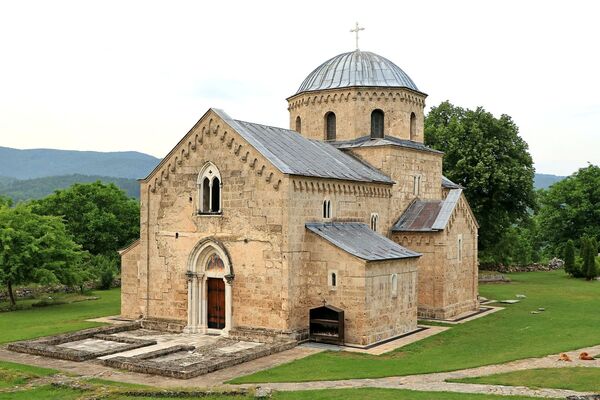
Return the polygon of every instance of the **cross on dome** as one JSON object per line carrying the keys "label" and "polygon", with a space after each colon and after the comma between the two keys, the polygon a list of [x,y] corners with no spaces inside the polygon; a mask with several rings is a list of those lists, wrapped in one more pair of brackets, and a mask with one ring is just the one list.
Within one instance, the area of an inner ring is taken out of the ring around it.
{"label": "cross on dome", "polygon": [[351,33],[355,33],[356,46],[356,50],[359,50],[358,44],[359,36],[359,31],[365,30],[365,28],[363,27],[359,27],[359,23],[357,22],[356,21],[355,28],[350,30]]}

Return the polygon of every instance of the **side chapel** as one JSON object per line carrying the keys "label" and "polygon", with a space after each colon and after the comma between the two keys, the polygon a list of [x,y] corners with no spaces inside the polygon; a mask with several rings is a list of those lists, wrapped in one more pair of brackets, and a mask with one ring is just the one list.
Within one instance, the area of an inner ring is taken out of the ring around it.
{"label": "side chapel", "polygon": [[343,312],[344,343],[363,347],[416,330],[418,317],[449,319],[478,307],[477,223],[460,186],[442,176],[442,153],[423,145],[425,95],[396,64],[374,53],[357,50],[332,57],[310,73],[289,101],[290,130],[237,120],[219,109],[209,109],[147,177],[141,180],[141,238],[122,252],[122,315],[170,331],[214,333],[236,338],[260,340],[284,336],[299,339],[308,337],[310,310],[326,305]]}

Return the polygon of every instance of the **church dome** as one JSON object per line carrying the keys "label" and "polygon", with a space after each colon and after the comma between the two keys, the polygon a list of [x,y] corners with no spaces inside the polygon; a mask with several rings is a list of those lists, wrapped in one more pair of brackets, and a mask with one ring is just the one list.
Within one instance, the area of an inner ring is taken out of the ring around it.
{"label": "church dome", "polygon": [[356,51],[340,54],[326,61],[309,74],[299,88],[296,94],[309,91],[359,86],[390,87],[403,87],[419,91],[416,85],[402,69],[388,59],[371,52],[356,50]]}

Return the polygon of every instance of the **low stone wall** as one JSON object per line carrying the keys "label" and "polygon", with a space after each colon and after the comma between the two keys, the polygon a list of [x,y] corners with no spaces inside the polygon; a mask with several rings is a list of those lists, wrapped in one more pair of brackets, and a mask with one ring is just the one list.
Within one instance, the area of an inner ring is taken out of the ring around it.
{"label": "low stone wall", "polygon": [[[156,341],[152,340],[138,339],[125,337],[109,336],[112,334],[125,331],[135,330],[140,328],[140,322],[131,323],[87,329],[71,333],[41,338],[33,340],[11,343],[7,346],[8,350],[24,353],[79,362],[107,355],[156,344]],[[58,346],[62,344],[88,339],[92,338],[112,342],[124,343],[124,345],[114,348],[95,352]]]}
{"label": "low stone wall", "polygon": [[152,330],[175,333],[181,333],[185,327],[186,323],[180,320],[168,319],[150,318],[140,320],[141,327],[145,329]]}
{"label": "low stone wall", "polygon": [[[193,346],[175,346],[138,356],[130,357],[115,357],[108,359],[102,360],[102,364],[115,368],[141,373],[165,376],[180,379],[188,379],[209,373],[218,370],[290,349],[297,345],[296,341],[266,343],[258,347],[251,348],[229,354],[222,353],[215,357],[209,356],[204,360],[190,364],[176,360],[172,361],[156,361],[157,358],[184,351],[191,351],[195,349]],[[205,352],[200,349],[203,354]],[[211,354],[207,350],[206,353]]]}
{"label": "low stone wall", "polygon": [[501,264],[492,265],[492,264],[481,265],[480,269],[489,271],[493,271],[502,273],[521,272],[553,271],[564,267],[564,261],[557,258],[553,258],[548,264],[544,264],[534,263],[529,265],[521,266],[508,266]]}
{"label": "low stone wall", "polygon": [[308,339],[308,329],[305,329],[293,331],[288,331],[272,330],[260,328],[244,327],[235,327],[228,332],[228,337],[235,340],[265,343],[272,343],[290,340],[300,341]]}

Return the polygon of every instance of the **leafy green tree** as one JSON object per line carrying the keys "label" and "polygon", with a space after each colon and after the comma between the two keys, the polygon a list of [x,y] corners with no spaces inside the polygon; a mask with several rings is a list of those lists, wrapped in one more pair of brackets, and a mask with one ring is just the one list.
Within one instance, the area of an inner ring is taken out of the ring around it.
{"label": "leafy green tree", "polygon": [[535,195],[533,189],[534,168],[527,144],[519,135],[517,126],[507,114],[497,118],[480,107],[474,110],[457,107],[447,101],[431,109],[425,120],[425,144],[444,152],[443,171],[447,177],[465,187],[465,194],[480,225],[479,236],[479,248],[485,258],[486,254],[493,259],[498,253],[493,252],[494,247],[507,232],[508,228],[528,218],[530,210],[536,208]]}
{"label": "leafy green tree", "polygon": [[584,264],[584,268],[582,272],[584,273],[586,279],[590,280],[594,279],[597,275],[596,257],[598,253],[598,244],[596,238],[588,239],[587,249]]}
{"label": "leafy green tree", "polygon": [[7,208],[12,206],[12,199],[8,197],[0,195],[0,209],[3,208]]}
{"label": "leafy green tree", "polygon": [[14,208],[0,208],[0,284],[7,286],[10,300],[12,305],[16,304],[12,286],[16,284],[37,283],[46,284],[61,283],[69,285],[77,284],[80,277],[81,263],[83,254],[66,230],[64,225],[59,217],[45,216],[34,214],[27,206],[18,206]]}
{"label": "leafy green tree", "polygon": [[569,239],[566,244],[564,252],[564,269],[567,274],[574,275],[575,269],[576,268],[575,261],[575,246],[573,240]]}
{"label": "leafy green tree", "polygon": [[560,246],[570,239],[580,238],[586,236],[600,238],[600,167],[592,165],[580,169],[569,177],[552,185],[549,189],[541,191],[539,212],[537,217],[540,225],[540,235],[548,253],[559,254]]}
{"label": "leafy green tree", "polygon": [[124,192],[112,183],[106,184],[99,182],[85,184],[75,184],[66,190],[59,190],[43,199],[32,202],[36,214],[62,216],[69,232],[73,235],[75,241],[92,254],[112,254],[139,236],[139,205],[137,201],[128,197]]}

